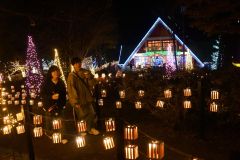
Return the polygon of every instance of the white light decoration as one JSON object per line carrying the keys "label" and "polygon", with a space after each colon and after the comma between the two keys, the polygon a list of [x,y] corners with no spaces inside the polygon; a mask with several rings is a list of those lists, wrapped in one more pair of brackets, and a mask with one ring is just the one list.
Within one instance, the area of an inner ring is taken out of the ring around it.
{"label": "white light decoration", "polygon": [[124,99],[125,97],[125,90],[121,90],[120,92],[119,90],[119,95],[121,99]]}
{"label": "white light decoration", "polygon": [[87,128],[86,123],[86,121],[82,120],[77,122],[77,127],[78,133],[85,132],[86,132]]}
{"label": "white light decoration", "polygon": [[107,98],[107,93],[105,89],[102,89],[101,92],[101,97],[105,98],[106,96]]}
{"label": "white light decoration", "polygon": [[141,109],[142,108],[142,104],[141,101],[136,101],[135,104],[135,108],[137,109]]}
{"label": "white light decoration", "polygon": [[186,70],[192,70],[193,68],[193,59],[190,53],[189,52],[188,50],[186,53],[185,51],[186,59],[185,66]]}
{"label": "white light decoration", "polygon": [[164,90],[164,97],[168,99],[172,97],[172,93],[170,89],[166,89],[168,90]]}
{"label": "white light decoration", "polygon": [[113,137],[105,137],[103,140],[104,146],[106,150],[111,149],[115,147]]}
{"label": "white light decoration", "polygon": [[105,122],[106,132],[116,131],[115,130],[115,120],[112,118],[108,118],[110,119],[106,119]]}
{"label": "white light decoration", "polygon": [[84,136],[77,136],[76,139],[77,148],[80,148],[85,146],[86,145],[85,138]]}
{"label": "white light decoration", "polygon": [[121,109],[122,107],[122,102],[120,101],[116,101],[116,107],[117,109]]}
{"label": "white light decoration", "polygon": [[212,90],[211,93],[211,98],[212,100],[216,100],[219,99],[219,92],[216,90]]}
{"label": "white light decoration", "polygon": [[186,99],[183,103],[184,109],[188,109],[192,108],[191,101],[187,100]]}
{"label": "white light decoration", "polygon": [[98,102],[98,103],[99,106],[103,106],[104,102],[103,103],[103,99],[99,99]]}
{"label": "white light decoration", "polygon": [[54,130],[61,129],[62,128],[62,124],[61,119],[54,119],[52,122],[52,126]]}
{"label": "white light decoration", "polygon": [[151,159],[163,159],[164,155],[164,142],[155,141],[151,141],[148,145],[148,158]]}
{"label": "white light decoration", "polygon": [[33,131],[34,135],[34,137],[41,137],[43,135],[43,131],[42,127],[34,127]]}
{"label": "white light decoration", "polygon": [[189,97],[193,94],[191,94],[191,89],[189,88],[185,88],[183,91],[185,97]]}
{"label": "white light decoration", "polygon": [[158,100],[156,103],[156,107],[159,108],[163,108],[164,106],[164,101]]}
{"label": "white light decoration", "polygon": [[7,125],[5,126],[4,126],[2,130],[3,130],[3,134],[6,135],[11,133],[12,126],[11,125]]}
{"label": "white light decoration", "polygon": [[61,133],[53,133],[52,135],[52,139],[54,144],[61,143],[62,139],[62,137]]}
{"label": "white light decoration", "polygon": [[214,102],[213,101],[210,105],[210,112],[218,112],[218,105]]}
{"label": "white light decoration", "polygon": [[134,125],[129,125],[125,127],[124,130],[124,139],[129,140],[134,140],[138,139],[138,127]]}
{"label": "white light decoration", "polygon": [[34,125],[38,125],[42,124],[42,115],[34,115],[33,118],[33,123]]}
{"label": "white light decoration", "polygon": [[125,146],[125,159],[137,159],[139,156],[138,150],[138,146],[136,145],[129,145]]}
{"label": "white light decoration", "polygon": [[211,70],[217,70],[219,65],[218,66],[219,63],[218,62],[222,63],[220,62],[221,60],[221,58],[219,62],[220,45],[220,39],[221,41],[220,35],[216,41],[215,39],[215,44],[213,46],[214,51],[213,52],[211,56],[212,58]]}
{"label": "white light decoration", "polygon": [[141,97],[145,96],[144,95],[144,90],[139,90],[138,92],[138,96]]}
{"label": "white light decoration", "polygon": [[21,134],[26,132],[25,131],[24,125],[20,124],[16,127],[17,134]]}

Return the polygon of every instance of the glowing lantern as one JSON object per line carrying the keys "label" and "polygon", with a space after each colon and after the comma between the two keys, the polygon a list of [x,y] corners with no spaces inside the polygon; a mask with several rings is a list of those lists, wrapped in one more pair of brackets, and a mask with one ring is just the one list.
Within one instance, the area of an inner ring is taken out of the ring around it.
{"label": "glowing lantern", "polygon": [[30,105],[34,105],[34,100],[31,99],[29,102]]}
{"label": "glowing lantern", "polygon": [[3,124],[10,124],[11,122],[9,114],[8,116],[3,117]]}
{"label": "glowing lantern", "polygon": [[85,137],[83,136],[77,136],[76,139],[77,148],[84,147],[86,145],[85,141]]}
{"label": "glowing lantern", "polygon": [[102,73],[101,78],[103,79],[107,78],[106,77],[105,73]]}
{"label": "glowing lantern", "polygon": [[144,90],[139,90],[138,92],[138,96],[141,97],[145,96],[144,95]]}
{"label": "glowing lantern", "polygon": [[24,120],[24,114],[21,112],[16,114],[17,121],[21,121]]}
{"label": "glowing lantern", "polygon": [[9,99],[8,104],[11,105],[12,103],[11,99],[10,101]]}
{"label": "glowing lantern", "polygon": [[2,105],[6,105],[6,100],[2,100]]}
{"label": "glowing lantern", "polygon": [[148,146],[148,158],[151,159],[162,159],[164,156],[164,143],[162,142],[157,141],[153,141],[149,143]]}
{"label": "glowing lantern", "polygon": [[128,159],[137,159],[139,156],[138,150],[138,146],[136,145],[128,145],[126,146],[125,147],[125,158]]}
{"label": "glowing lantern", "polygon": [[26,87],[23,85],[21,85],[22,90],[24,88]]}
{"label": "glowing lantern", "polygon": [[36,94],[33,92],[31,92],[30,95],[30,97],[34,99],[35,97],[36,99]]}
{"label": "glowing lantern", "polygon": [[139,79],[140,78],[144,77],[143,76],[142,72],[141,74],[138,74]]}
{"label": "glowing lantern", "polygon": [[108,76],[110,79],[112,77],[112,73],[109,73]]}
{"label": "glowing lantern", "polygon": [[101,106],[103,106],[103,99],[99,99],[98,101],[98,105]]}
{"label": "glowing lantern", "polygon": [[158,100],[156,104],[156,107],[159,108],[163,108],[164,106],[164,101]]}
{"label": "glowing lantern", "polygon": [[99,77],[98,73],[97,72],[94,76],[95,79],[98,79]]}
{"label": "glowing lantern", "polygon": [[119,95],[121,99],[124,99],[125,97],[125,90],[121,90],[120,92],[119,90]]}
{"label": "glowing lantern", "polygon": [[59,143],[61,143],[62,139],[62,137],[61,133],[53,133],[52,135],[52,139],[54,144]]}
{"label": "glowing lantern", "polygon": [[56,119],[52,121],[52,125],[54,130],[59,129],[62,127],[61,119]]}
{"label": "glowing lantern", "polygon": [[77,122],[77,129],[79,133],[81,132],[85,132],[87,130],[86,121],[82,120],[82,121]]}
{"label": "glowing lantern", "polygon": [[125,127],[124,132],[124,139],[129,140],[134,140],[138,139],[138,130],[137,126],[133,125],[129,125]]}
{"label": "glowing lantern", "polygon": [[164,97],[167,98],[171,98],[172,96],[172,94],[171,90],[168,89],[164,91]]}
{"label": "glowing lantern", "polygon": [[21,124],[16,127],[17,134],[20,134],[25,133],[25,129],[23,124],[22,126]]}
{"label": "glowing lantern", "polygon": [[26,100],[21,100],[21,104],[26,104]]}
{"label": "glowing lantern", "polygon": [[14,101],[16,99],[13,97],[11,97],[11,101]]}
{"label": "glowing lantern", "polygon": [[107,93],[105,89],[102,89],[101,92],[101,97],[107,97]]}
{"label": "glowing lantern", "polygon": [[185,98],[186,97],[190,97],[191,95],[191,89],[189,88],[187,88],[183,90]]}
{"label": "glowing lantern", "polygon": [[105,137],[103,140],[104,145],[106,150],[111,149],[115,147],[113,137]]}
{"label": "glowing lantern", "polygon": [[34,115],[33,118],[33,124],[36,125],[42,124],[42,115]]}
{"label": "glowing lantern", "polygon": [[106,119],[105,122],[106,130],[107,132],[114,131],[115,131],[115,120],[112,118],[108,118],[110,119]]}
{"label": "glowing lantern", "polygon": [[116,107],[117,109],[121,109],[122,108],[122,104],[121,101],[116,101]]}
{"label": "glowing lantern", "polygon": [[16,91],[14,89],[10,91],[13,93]]}
{"label": "glowing lantern", "polygon": [[126,76],[125,72],[124,74],[123,72],[122,77],[125,78]]}
{"label": "glowing lantern", "polygon": [[141,109],[142,108],[142,104],[141,101],[136,101],[135,104],[135,108],[137,109]]}
{"label": "glowing lantern", "polygon": [[43,104],[40,100],[38,103],[38,107],[43,107]]}
{"label": "glowing lantern", "polygon": [[42,127],[34,127],[33,131],[34,135],[34,137],[41,137],[43,135],[43,131]]}
{"label": "glowing lantern", "polygon": [[19,98],[19,94],[15,94],[15,98],[18,99]]}
{"label": "glowing lantern", "polygon": [[212,90],[211,93],[211,99],[214,100],[219,99],[219,92],[215,90]]}
{"label": "glowing lantern", "polygon": [[12,91],[15,87],[13,86],[12,86],[10,87]]}
{"label": "glowing lantern", "polygon": [[12,126],[11,125],[7,125],[3,127],[3,134],[6,135],[11,133]]}
{"label": "glowing lantern", "polygon": [[19,100],[15,100],[14,103],[15,105],[19,105]]}
{"label": "glowing lantern", "polygon": [[214,102],[210,104],[210,112],[218,112],[218,105]]}
{"label": "glowing lantern", "polygon": [[187,100],[183,102],[184,109],[189,109],[193,106],[191,106],[191,101]]}

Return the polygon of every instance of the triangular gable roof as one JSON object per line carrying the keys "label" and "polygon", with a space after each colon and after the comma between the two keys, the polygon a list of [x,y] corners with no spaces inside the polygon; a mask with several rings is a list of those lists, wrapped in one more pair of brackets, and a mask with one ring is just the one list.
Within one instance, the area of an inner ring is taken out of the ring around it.
{"label": "triangular gable roof", "polygon": [[132,58],[139,50],[142,46],[146,40],[151,34],[158,24],[162,24],[171,34],[174,34],[175,39],[183,46],[188,50],[189,50],[190,53],[194,59],[198,62],[200,67],[204,67],[204,65],[192,51],[183,43],[177,35],[173,33],[173,32],[163,21],[160,17],[158,17],[154,24],[152,26],[146,34],[142,39],[135,49],[133,51],[129,57],[127,59],[122,65],[123,68],[125,68]]}

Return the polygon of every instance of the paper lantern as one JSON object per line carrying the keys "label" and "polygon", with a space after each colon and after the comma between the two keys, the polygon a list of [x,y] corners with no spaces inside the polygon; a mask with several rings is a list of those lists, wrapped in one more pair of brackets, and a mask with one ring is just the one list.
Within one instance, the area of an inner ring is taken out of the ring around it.
{"label": "paper lantern", "polygon": [[214,102],[213,101],[210,105],[210,112],[218,112],[218,105]]}
{"label": "paper lantern", "polygon": [[98,103],[99,106],[103,106],[104,102],[103,103],[103,99],[99,99],[98,102]]}
{"label": "paper lantern", "polygon": [[121,99],[124,99],[125,97],[125,90],[121,90],[120,92],[119,90],[119,95]]}
{"label": "paper lantern", "polygon": [[54,144],[61,143],[62,139],[62,137],[61,133],[53,133],[52,135],[52,139]]}
{"label": "paper lantern", "polygon": [[17,134],[21,134],[26,132],[25,131],[24,125],[21,124],[16,127]]}
{"label": "paper lantern", "polygon": [[17,121],[21,121],[24,120],[24,113],[21,112],[16,114]]}
{"label": "paper lantern", "polygon": [[34,125],[38,125],[42,124],[42,115],[34,115],[33,118],[33,123]]}
{"label": "paper lantern", "polygon": [[99,77],[98,73],[97,72],[94,76],[95,79],[98,79]]}
{"label": "paper lantern", "polygon": [[6,96],[6,92],[2,91],[1,93],[2,97],[5,97]]}
{"label": "paper lantern", "polygon": [[3,134],[6,135],[11,133],[12,126],[11,125],[7,125],[3,127]]}
{"label": "paper lantern", "polygon": [[156,107],[159,108],[163,108],[164,106],[164,101],[158,100],[156,104]]}
{"label": "paper lantern", "polygon": [[101,78],[104,79],[106,78],[106,74],[104,73],[102,73]]}
{"label": "paper lantern", "polygon": [[187,100],[186,99],[183,103],[184,109],[189,109],[193,106],[191,106],[191,101]]}
{"label": "paper lantern", "polygon": [[142,72],[141,74],[138,74],[139,79],[140,78],[144,77],[143,76]]}
{"label": "paper lantern", "polygon": [[13,93],[16,91],[14,89],[10,91]]}
{"label": "paper lantern", "polygon": [[12,86],[9,88],[13,89],[16,87]]}
{"label": "paper lantern", "polygon": [[35,97],[36,99],[36,94],[33,92],[31,92],[30,95],[30,97],[34,99]]}
{"label": "paper lantern", "polygon": [[138,92],[138,96],[141,97],[145,96],[144,95],[144,90],[139,90]]}
{"label": "paper lantern", "polygon": [[7,109],[8,108],[4,107],[2,109],[3,112],[7,111]]}
{"label": "paper lantern", "polygon": [[24,88],[26,87],[23,85],[21,85],[22,90]]}
{"label": "paper lantern", "polygon": [[15,100],[14,103],[14,105],[19,105],[19,100]]}
{"label": "paper lantern", "polygon": [[43,102],[39,101],[38,103],[38,107],[43,107]]}
{"label": "paper lantern", "polygon": [[171,98],[172,97],[172,93],[171,90],[167,89],[168,90],[164,90],[164,97],[167,98]]}
{"label": "paper lantern", "polygon": [[85,146],[86,145],[85,141],[85,137],[83,136],[77,136],[76,139],[77,148],[80,148]]}
{"label": "paper lantern", "polygon": [[11,97],[11,101],[14,101],[15,99],[15,97]]}
{"label": "paper lantern", "polygon": [[151,141],[148,145],[148,158],[151,159],[162,159],[164,156],[164,142],[155,141]]}
{"label": "paper lantern", "polygon": [[29,102],[30,105],[34,105],[34,100],[32,98]]}
{"label": "paper lantern", "polygon": [[191,89],[189,88],[187,88],[183,90],[185,98],[186,97],[190,97],[191,95]]}
{"label": "paper lantern", "polygon": [[19,94],[15,94],[14,98],[15,97],[17,100],[19,98]]}
{"label": "paper lantern", "polygon": [[59,129],[63,128],[62,127],[62,124],[61,119],[55,119],[52,121],[52,125],[54,130]]}
{"label": "paper lantern", "polygon": [[142,104],[141,101],[136,101],[135,104],[135,108],[137,109],[141,109],[142,108]]}
{"label": "paper lantern", "polygon": [[212,100],[216,100],[219,99],[219,92],[216,90],[212,90],[211,93],[211,98]]}
{"label": "paper lantern", "polygon": [[9,99],[8,104],[11,105],[12,103],[11,99],[10,101]]}
{"label": "paper lantern", "polygon": [[125,146],[125,159],[137,159],[139,156],[138,150],[138,146],[136,145],[129,145]]}
{"label": "paper lantern", "polygon": [[34,137],[41,137],[43,135],[43,131],[42,127],[34,127],[33,131],[34,135]]}
{"label": "paper lantern", "polygon": [[106,150],[111,149],[115,147],[113,137],[105,137],[103,140],[104,146]]}
{"label": "paper lantern", "polygon": [[101,92],[101,97],[107,97],[107,93],[105,89],[102,89]]}
{"label": "paper lantern", "polygon": [[26,104],[26,100],[21,100],[21,104]]}
{"label": "paper lantern", "polygon": [[109,73],[108,76],[110,79],[112,77],[112,73]]}
{"label": "paper lantern", "polygon": [[123,72],[122,77],[125,78],[126,76],[125,72],[124,74]]}
{"label": "paper lantern", "polygon": [[25,99],[27,95],[26,93],[22,93],[22,98]]}
{"label": "paper lantern", "polygon": [[6,105],[7,100],[6,102],[6,100],[2,100],[2,105]]}
{"label": "paper lantern", "polygon": [[122,108],[122,104],[121,101],[116,101],[116,107],[117,109],[121,109]]}
{"label": "paper lantern", "polygon": [[115,120],[112,118],[107,119],[105,120],[106,132],[115,131]]}
{"label": "paper lantern", "polygon": [[11,122],[10,116],[9,115],[4,117],[3,118],[3,124],[10,124]]}
{"label": "paper lantern", "polygon": [[78,133],[85,132],[87,130],[86,121],[82,120],[78,122],[77,123],[77,127]]}
{"label": "paper lantern", "polygon": [[124,130],[124,139],[129,140],[134,140],[138,139],[138,130],[137,126],[133,125],[129,125],[125,127]]}

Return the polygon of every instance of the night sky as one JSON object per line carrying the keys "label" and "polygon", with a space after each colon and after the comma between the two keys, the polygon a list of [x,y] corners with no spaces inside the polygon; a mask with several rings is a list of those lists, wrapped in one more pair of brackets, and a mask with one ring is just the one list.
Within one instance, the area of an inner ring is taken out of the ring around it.
{"label": "night sky", "polygon": [[[52,48],[55,47],[62,48],[66,47],[61,43],[69,37],[63,33],[67,31],[65,27],[68,22],[70,13],[72,13],[76,32],[82,27],[80,20],[82,14],[89,12],[95,12],[93,8],[88,10],[84,6],[85,2],[72,1],[63,0],[59,1],[43,2],[40,0],[36,0],[30,3],[27,1],[20,1],[14,0],[12,1],[1,1],[0,6],[0,18],[1,22],[0,27],[0,43],[1,41],[0,54],[2,59],[20,59],[25,56],[26,46],[26,38],[28,33],[33,31],[31,30],[30,23],[34,24],[34,36],[40,56],[44,57],[51,58]],[[111,6],[107,13],[114,23],[113,33],[117,35],[115,38],[116,40],[113,58],[117,57],[118,50],[120,45],[136,45],[142,38],[158,17],[161,17],[181,38],[183,35],[183,28],[185,32],[185,40],[193,51],[200,53],[199,57],[205,59],[208,57],[211,52],[211,47],[212,39],[196,29],[190,28],[187,19],[183,23],[183,17],[180,11],[180,7],[174,4],[174,0],[164,1],[159,1],[135,2],[135,3],[123,0],[116,0],[112,1],[104,0],[103,2]],[[95,5],[93,1],[91,5],[96,7],[100,1],[99,0]],[[94,21],[90,23],[94,25]],[[94,19],[94,16],[89,18]]]}

